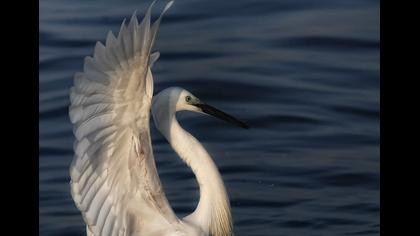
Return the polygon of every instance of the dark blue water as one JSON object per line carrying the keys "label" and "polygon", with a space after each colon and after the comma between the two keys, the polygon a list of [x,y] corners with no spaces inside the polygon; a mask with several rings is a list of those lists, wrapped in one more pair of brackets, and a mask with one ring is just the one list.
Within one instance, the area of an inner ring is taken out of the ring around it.
{"label": "dark blue water", "polygon": [[[248,130],[239,129],[212,118],[194,114],[179,114],[180,123],[201,141],[211,154],[220,169],[230,195],[236,235],[294,236],[299,235],[379,235],[379,82],[379,0],[240,0],[230,1],[178,0],[163,20],[155,48],[161,52],[161,59],[154,65],[155,93],[172,85],[184,87],[205,101],[247,121],[252,128]],[[151,1],[137,0],[124,1],[52,0],[40,0],[40,92],[39,221],[40,235],[85,235],[85,228],[80,214],[74,205],[69,192],[69,165],[72,159],[72,127],[67,116],[68,94],[74,72],[81,71],[84,56],[92,54],[95,41],[104,40],[108,30],[118,31],[123,18],[129,17],[136,8],[141,15]],[[189,213],[194,209],[198,199],[198,190],[191,171],[180,161],[163,138],[152,125],[153,145],[159,173],[171,204],[180,217]],[[161,12],[163,1],[155,7],[154,16]]]}

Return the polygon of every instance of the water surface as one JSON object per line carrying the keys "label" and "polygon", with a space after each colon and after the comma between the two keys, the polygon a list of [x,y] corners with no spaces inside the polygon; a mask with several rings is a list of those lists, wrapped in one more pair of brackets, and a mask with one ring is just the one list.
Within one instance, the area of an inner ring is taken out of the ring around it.
{"label": "water surface", "polygon": [[[248,130],[239,129],[212,118],[196,114],[181,113],[178,117],[182,126],[199,139],[212,155],[221,172],[229,193],[233,212],[235,234],[252,236],[337,235],[379,235],[379,1],[355,0],[350,1],[338,0],[251,0],[229,1],[178,0],[163,19],[155,48],[161,52],[161,57],[154,67],[155,93],[169,86],[182,86],[203,100],[248,122],[252,128]],[[81,216],[74,204],[69,193],[69,165],[72,159],[73,130],[67,114],[73,73],[82,70],[84,56],[92,54],[96,40],[104,42],[108,29],[117,32],[123,19],[129,17],[136,8],[141,16],[151,1],[131,0],[94,1],[80,0],[40,0],[39,109],[40,160],[39,235],[85,235],[85,227]],[[158,170],[166,193],[176,213],[181,217],[193,211],[198,201],[198,190],[191,171],[182,163],[152,124],[152,139]],[[159,14],[165,1],[160,1],[154,11],[154,18]]]}

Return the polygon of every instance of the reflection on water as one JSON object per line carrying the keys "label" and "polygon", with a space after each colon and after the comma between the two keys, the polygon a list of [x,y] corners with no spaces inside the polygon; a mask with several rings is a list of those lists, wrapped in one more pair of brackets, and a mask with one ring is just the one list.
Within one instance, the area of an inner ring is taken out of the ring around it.
{"label": "reflection on water", "polygon": [[[155,48],[161,52],[161,57],[154,67],[155,93],[169,86],[182,86],[203,100],[244,120],[252,126],[250,130],[239,129],[212,118],[195,114],[179,113],[181,125],[199,139],[212,155],[224,178],[231,200],[236,235],[379,235],[379,1],[287,0],[283,1],[271,0],[212,1],[178,0],[163,20]],[[123,18],[128,18],[136,8],[141,15],[151,1],[88,1],[40,0],[40,108],[40,187],[40,235],[84,235],[85,228],[80,214],[73,203],[69,191],[69,165],[72,159],[72,127],[67,116],[68,94],[74,72],[81,70],[84,56],[91,55],[96,41],[104,41],[108,29],[117,32]],[[191,171],[179,160],[163,138],[152,125],[152,139],[159,173],[171,204],[180,217],[192,212],[198,200],[198,190]],[[165,2],[158,2],[154,12],[156,17]]]}

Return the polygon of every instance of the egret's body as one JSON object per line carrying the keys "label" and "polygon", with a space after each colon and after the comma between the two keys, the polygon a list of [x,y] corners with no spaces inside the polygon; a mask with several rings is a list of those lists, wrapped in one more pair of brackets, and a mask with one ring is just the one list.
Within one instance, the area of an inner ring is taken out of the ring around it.
{"label": "egret's body", "polygon": [[[157,128],[165,137],[175,151],[181,158],[192,170],[195,175],[200,187],[200,199],[196,210],[190,215],[185,218],[186,221],[199,226],[207,236],[212,226],[212,232],[223,231],[221,230],[231,231],[231,216],[229,202],[224,184],[216,166],[209,155],[199,141],[181,127],[176,119],[175,114],[177,111],[186,110],[197,112],[201,112],[201,110],[195,106],[188,104],[185,99],[189,96],[193,100],[197,99],[187,91],[180,88],[169,88],[164,90],[154,97],[152,107],[152,113]],[[225,235],[221,232],[214,235]]]}
{"label": "egret's body", "polygon": [[[127,27],[124,22],[116,39],[111,32],[108,35],[105,46],[98,42],[95,48],[94,56],[85,58],[84,72],[75,74],[74,86],[71,90],[70,120],[74,125],[74,134],[76,138],[74,145],[75,156],[70,168],[72,196],[85,221],[88,235],[137,236],[227,236],[232,234],[232,222],[229,201],[221,176],[210,156],[199,142],[190,134],[181,128],[175,117],[176,111],[185,110],[210,114],[246,128],[246,125],[232,117],[202,102],[186,90],[179,88],[168,88],[153,97],[153,77],[150,69],[160,54],[151,52],[162,15],[173,3],[169,2],[160,17],[150,25],[151,6],[140,24],[134,14]],[[193,171],[200,186],[200,199],[196,210],[191,214],[181,219],[176,216],[164,193],[156,168],[151,143],[149,125],[150,109],[157,127],[180,157]]]}

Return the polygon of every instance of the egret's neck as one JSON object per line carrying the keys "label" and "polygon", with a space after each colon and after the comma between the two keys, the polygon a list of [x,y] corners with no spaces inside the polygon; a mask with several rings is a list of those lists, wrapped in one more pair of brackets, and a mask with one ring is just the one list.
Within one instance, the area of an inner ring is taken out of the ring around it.
{"label": "egret's neck", "polygon": [[166,118],[166,121],[157,122],[158,128],[163,134],[179,156],[192,170],[195,175],[200,188],[200,198],[199,203],[195,211],[184,219],[201,226],[204,231],[213,235],[230,236],[232,228],[232,223],[229,200],[220,174],[215,164],[203,146],[189,133],[180,126],[175,117],[175,113],[170,112]]}

